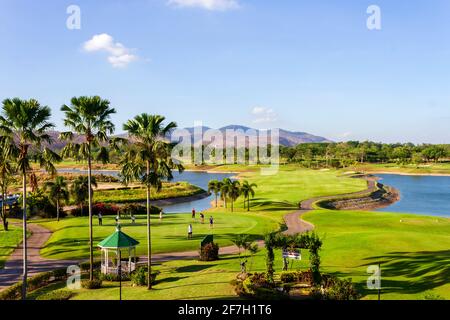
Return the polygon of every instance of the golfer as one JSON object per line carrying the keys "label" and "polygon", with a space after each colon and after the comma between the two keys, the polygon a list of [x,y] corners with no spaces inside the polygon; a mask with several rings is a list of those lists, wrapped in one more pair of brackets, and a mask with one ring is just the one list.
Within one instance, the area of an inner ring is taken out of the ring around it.
{"label": "golfer", "polygon": [[189,224],[188,229],[188,239],[192,239],[193,230],[192,225],[193,224]]}

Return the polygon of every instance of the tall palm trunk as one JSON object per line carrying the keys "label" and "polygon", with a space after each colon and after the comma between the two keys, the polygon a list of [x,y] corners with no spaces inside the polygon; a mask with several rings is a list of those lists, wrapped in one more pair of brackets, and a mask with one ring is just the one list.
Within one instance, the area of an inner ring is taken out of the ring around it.
{"label": "tall palm trunk", "polygon": [[57,197],[56,201],[57,213],[57,221],[59,222],[60,219],[59,214],[59,200]]}
{"label": "tall palm trunk", "polygon": [[231,201],[231,212],[234,212],[234,205],[233,207],[234,202],[232,198]]}
{"label": "tall palm trunk", "polygon": [[3,226],[5,231],[8,231],[8,225],[6,215],[6,204],[5,199],[6,201],[6,196],[7,192],[5,191],[3,192],[2,193],[2,200],[3,198],[2,207],[2,220]]}
{"label": "tall palm trunk", "polygon": [[[148,249],[147,257],[148,263],[148,276],[147,280],[148,290],[152,289],[151,276],[151,230],[150,209],[150,186],[147,181],[147,192],[146,190],[147,196],[147,243]],[[147,162],[147,178],[149,177],[150,173],[150,164],[148,160]]]}
{"label": "tall palm trunk", "polygon": [[27,287],[27,274],[28,268],[27,253],[27,222],[26,201],[26,172],[27,171],[23,170],[23,204],[23,276],[22,295],[22,299],[26,301]]}
{"label": "tall palm trunk", "polygon": [[249,195],[247,199],[249,200],[247,200],[248,202],[247,207],[247,211],[250,211],[250,197]]}
{"label": "tall palm trunk", "polygon": [[90,137],[88,137],[88,191],[89,213],[89,246],[90,262],[89,277],[92,282],[93,279],[93,237],[92,204],[92,198],[91,177],[91,144]]}
{"label": "tall palm trunk", "polygon": [[215,206],[217,209],[218,205],[218,195],[219,194],[215,193]]}

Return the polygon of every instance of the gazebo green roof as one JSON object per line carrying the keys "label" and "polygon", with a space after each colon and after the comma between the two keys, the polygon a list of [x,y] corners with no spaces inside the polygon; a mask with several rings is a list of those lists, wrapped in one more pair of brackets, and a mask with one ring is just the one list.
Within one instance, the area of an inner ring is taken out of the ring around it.
{"label": "gazebo green roof", "polygon": [[121,231],[121,229],[120,225],[118,225],[115,232],[106,238],[98,244],[98,247],[105,248],[128,248],[138,246],[139,242]]}

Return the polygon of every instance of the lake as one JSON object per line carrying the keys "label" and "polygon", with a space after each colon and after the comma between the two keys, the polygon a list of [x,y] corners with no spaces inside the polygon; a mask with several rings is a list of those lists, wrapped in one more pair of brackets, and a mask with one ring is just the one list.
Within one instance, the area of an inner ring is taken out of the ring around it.
{"label": "lake", "polygon": [[410,213],[437,216],[450,217],[450,176],[414,176],[387,174],[375,174],[382,179],[381,183],[395,188],[400,191],[401,200],[388,207],[377,210],[378,211]]}
{"label": "lake", "polygon": [[[225,173],[214,173],[190,171],[185,171],[181,174],[177,171],[173,173],[174,178],[171,182],[186,181],[207,191],[209,181],[214,179],[221,180],[225,178],[231,178],[235,174]],[[213,194],[211,196],[198,200],[163,206],[163,210],[167,213],[190,213],[193,207],[198,212],[206,210],[211,207],[211,203],[215,198]],[[118,177],[118,171],[92,170],[92,174],[103,174]],[[65,173],[73,173],[86,174],[88,171],[73,169],[58,169],[58,172]]]}

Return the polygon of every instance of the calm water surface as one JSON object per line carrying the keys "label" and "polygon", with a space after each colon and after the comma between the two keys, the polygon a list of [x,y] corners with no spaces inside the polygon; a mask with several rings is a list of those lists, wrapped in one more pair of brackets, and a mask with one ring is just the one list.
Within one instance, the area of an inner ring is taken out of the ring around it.
{"label": "calm water surface", "polygon": [[[209,181],[215,179],[221,180],[225,178],[229,178],[233,176],[233,174],[225,173],[213,173],[201,172],[185,171],[182,173],[174,172],[174,178],[173,182],[186,181],[207,191]],[[175,204],[171,205],[163,206],[164,212],[169,213],[184,213],[191,212],[192,208],[195,208],[197,212],[203,211],[210,208],[211,201],[215,198],[213,194],[212,196],[203,199]],[[92,174],[100,174],[109,175],[117,177],[118,175],[118,171],[111,171],[93,170]],[[57,171],[64,173],[76,173],[85,174],[86,170],[68,169],[60,169]]]}
{"label": "calm water surface", "polygon": [[400,201],[388,207],[380,209],[377,211],[410,213],[428,215],[450,217],[450,176],[410,176],[387,174],[376,174],[383,179],[380,182],[386,185],[391,186],[399,190],[401,197]]}

